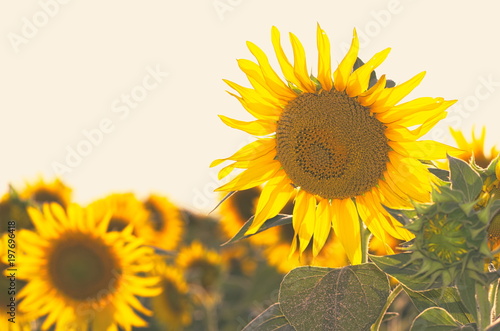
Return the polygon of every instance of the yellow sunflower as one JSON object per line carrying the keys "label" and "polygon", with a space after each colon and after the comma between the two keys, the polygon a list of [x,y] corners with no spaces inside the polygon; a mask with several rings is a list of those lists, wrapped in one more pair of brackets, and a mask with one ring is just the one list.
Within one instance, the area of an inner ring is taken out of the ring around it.
{"label": "yellow sunflower", "polygon": [[133,234],[136,236],[140,236],[147,231],[150,224],[148,223],[149,213],[142,203],[136,197],[133,193],[114,193],[116,194],[111,194],[104,198],[93,202],[89,205],[94,211],[96,219],[103,219],[109,212],[110,216],[110,219],[108,227],[108,231],[125,231]]}
{"label": "yellow sunflower", "polygon": [[183,247],[180,251],[175,261],[175,263],[184,273],[186,281],[191,284],[200,285],[202,292],[199,294],[203,297],[207,294],[214,293],[214,290],[219,284],[222,271],[222,258],[216,251],[208,249],[199,242],[195,241],[188,246]]}
{"label": "yellow sunflower", "polygon": [[255,233],[266,220],[276,215],[292,196],[296,194],[293,216],[294,238],[292,244],[292,251],[298,246],[302,253],[312,240],[313,256],[317,255],[326,242],[332,227],[345,249],[351,263],[359,263],[362,259],[360,218],[373,235],[384,241],[386,232],[398,239],[409,240],[413,236],[387,213],[382,205],[405,207],[411,206],[409,201],[426,202],[430,200],[431,182],[433,178],[421,160],[442,159],[459,151],[432,140],[416,141],[447,115],[445,110],[456,101],[424,97],[396,105],[422,81],[424,72],[395,87],[387,87],[385,75],[370,85],[370,78],[375,68],[383,62],[389,53],[389,49],[379,52],[365,64],[353,70],[359,50],[359,42],[355,31],[350,49],[332,75],[329,39],[318,24],[317,32],[318,56],[318,77],[310,76],[303,46],[294,34],[289,34],[295,60],[292,66],[282,48],[278,29],[272,28],[272,42],[286,82],[273,70],[265,53],[253,43],[247,43],[251,53],[256,57],[257,63],[247,60],[238,60],[239,67],[247,76],[253,88],[247,88],[226,80],[226,83],[240,94],[234,95],[256,120],[248,122],[231,119],[221,115],[222,121],[230,127],[242,130],[258,138],[228,158],[216,160],[210,166],[216,166],[226,161],[232,161],[218,173],[221,179],[236,169],[245,169],[217,191],[235,191],[248,189],[266,183],[258,202],[254,221],[247,234]]}
{"label": "yellow sunflower", "polygon": [[31,203],[41,205],[44,203],[49,203],[54,202],[59,204],[65,208],[71,202],[72,189],[65,184],[59,179],[55,179],[50,182],[46,182],[43,178],[39,178],[39,180],[33,183],[27,182],[25,188],[19,192],[19,196],[22,200],[26,200]]}
{"label": "yellow sunflower", "polygon": [[187,284],[183,277],[182,273],[179,269],[168,266],[163,263],[157,266],[155,274],[161,278],[160,285],[163,289],[161,294],[152,298],[152,308],[156,319],[162,323],[166,330],[181,330],[186,326],[191,324],[191,319],[192,308],[188,294],[189,289]]}
{"label": "yellow sunflower", "polygon": [[184,221],[182,218],[180,210],[170,201],[165,197],[155,194],[151,194],[143,203],[145,209],[149,211],[149,215],[148,220],[149,226],[144,228],[145,232],[149,232],[145,234],[148,244],[167,250],[173,250],[177,248],[184,232]]}
{"label": "yellow sunflower", "polygon": [[[242,226],[255,214],[257,202],[262,190],[259,186],[237,192],[221,204],[219,211],[221,216],[220,221],[221,228],[228,239],[236,235]],[[271,228],[266,231],[264,231],[248,238],[250,242],[256,245],[266,245],[275,242],[278,235],[278,230],[274,228]]]}
{"label": "yellow sunflower", "polygon": [[[14,242],[9,243],[9,238],[7,233],[0,237],[0,316],[3,316],[0,320],[0,330],[11,331],[31,331],[30,321],[33,320],[25,314],[19,311],[18,306],[17,296],[19,292],[26,283],[18,279],[17,265],[16,261],[19,257],[14,256],[9,259],[8,255],[10,249],[9,245],[14,244],[13,250],[16,251],[14,238]],[[14,272],[14,278],[12,279],[10,273]],[[12,268],[14,271],[6,270]],[[13,265],[9,265],[12,261]]]}
{"label": "yellow sunflower", "polygon": [[157,284],[160,279],[143,275],[153,269],[152,257],[153,253],[151,248],[142,246],[143,241],[132,236],[119,232],[107,232],[109,218],[97,219],[91,208],[83,209],[75,204],[69,205],[66,212],[59,204],[53,203],[43,205],[43,212],[33,208],[28,209],[37,231],[24,230],[19,234],[17,247],[22,250],[22,258],[18,263],[18,269],[22,271],[22,278],[28,282],[17,297],[22,300],[19,307],[21,311],[33,314],[39,317],[45,316],[41,330],[49,330],[55,323],[55,330],[117,330],[119,326],[125,330],[131,330],[133,326],[142,327],[148,325],[136,312],[151,316],[151,312],[143,306],[137,297],[147,297],[158,295],[161,291]]}
{"label": "yellow sunflower", "polygon": [[477,138],[473,128],[471,140],[466,140],[463,133],[459,130],[455,130],[450,127],[450,131],[459,148],[465,151],[460,157],[463,160],[468,162],[473,156],[476,164],[483,168],[487,168],[491,161],[500,153],[494,145],[490,151],[489,155],[485,155],[485,148],[484,146],[486,134],[486,128],[484,127],[482,128],[480,137]]}

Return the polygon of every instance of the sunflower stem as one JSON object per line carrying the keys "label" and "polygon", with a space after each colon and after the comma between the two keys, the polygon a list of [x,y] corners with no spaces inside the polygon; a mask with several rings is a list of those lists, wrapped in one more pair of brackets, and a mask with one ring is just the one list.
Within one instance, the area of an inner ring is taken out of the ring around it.
{"label": "sunflower stem", "polygon": [[378,331],[385,315],[388,309],[391,305],[397,296],[399,295],[403,288],[401,284],[398,284],[390,294],[388,297],[386,302],[378,318],[375,323],[371,326],[370,330],[373,331]]}

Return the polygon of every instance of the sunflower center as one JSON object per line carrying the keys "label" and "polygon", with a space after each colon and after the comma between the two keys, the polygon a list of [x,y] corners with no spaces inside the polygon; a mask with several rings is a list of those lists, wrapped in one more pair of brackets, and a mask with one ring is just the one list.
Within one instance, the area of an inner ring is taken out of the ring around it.
{"label": "sunflower center", "polygon": [[113,217],[112,217],[109,222],[107,231],[110,232],[114,231],[119,232],[123,231],[128,225],[129,223],[125,220],[121,218]]}
{"label": "sunflower center", "polygon": [[384,131],[384,125],[371,115],[369,109],[359,104],[356,99],[347,96],[344,92],[332,91],[325,91],[320,94],[306,93],[300,95],[286,106],[278,123],[276,135],[277,143],[277,157],[283,168],[294,184],[310,193],[329,199],[343,199],[356,196],[366,192],[376,185],[386,167],[389,149]]}
{"label": "sunflower center", "polygon": [[166,222],[162,214],[158,209],[152,202],[149,201],[145,203],[145,208],[148,209],[149,213],[149,219],[154,230],[158,232],[160,232],[165,228],[166,224]]}
{"label": "sunflower center", "polygon": [[119,266],[115,256],[110,247],[100,240],[80,233],[76,234],[69,234],[56,243],[48,259],[48,267],[49,277],[56,288],[65,295],[75,300],[82,301],[91,298],[95,298],[99,292],[106,291],[107,294],[111,294],[116,286],[117,276],[119,272]]}
{"label": "sunflower center", "polygon": [[44,189],[40,189],[33,193],[32,198],[36,203],[41,204],[54,202],[64,207],[66,205],[65,204],[62,199],[57,193]]}

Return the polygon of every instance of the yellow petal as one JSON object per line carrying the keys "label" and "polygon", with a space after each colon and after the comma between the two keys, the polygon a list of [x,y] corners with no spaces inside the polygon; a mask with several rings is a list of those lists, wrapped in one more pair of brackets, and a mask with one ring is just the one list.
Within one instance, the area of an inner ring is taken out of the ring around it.
{"label": "yellow petal", "polygon": [[271,99],[271,98],[281,100],[281,96],[268,86],[264,76],[263,76],[261,71],[259,65],[249,60],[243,59],[238,60],[238,64],[240,68],[246,75],[251,84],[258,93],[262,96]]}
{"label": "yellow petal", "polygon": [[329,91],[332,89],[333,85],[331,69],[331,62],[330,43],[327,34],[321,28],[319,24],[317,24],[317,37],[318,59],[318,75],[317,79],[321,84],[323,90]]}
{"label": "yellow petal", "polygon": [[283,170],[280,170],[264,187],[259,198],[256,209],[255,217],[251,225],[246,234],[254,234],[262,225],[265,221],[277,215],[289,201],[295,190],[286,174]]}
{"label": "yellow petal", "polygon": [[268,86],[271,89],[277,94],[281,96],[281,100],[286,101],[296,98],[296,94],[284,83],[272,68],[265,53],[257,46],[251,42],[247,42],[247,45],[250,51],[256,58],[258,62],[263,75]]}
{"label": "yellow petal", "polygon": [[371,109],[374,112],[381,112],[387,110],[395,105],[411,92],[414,88],[420,84],[425,75],[425,72],[421,72],[409,80],[401,84],[391,88],[385,88],[376,101],[372,104]]}
{"label": "yellow petal", "polygon": [[392,251],[386,241],[386,237],[385,233],[388,229],[387,228],[393,226],[388,222],[381,222],[382,218],[379,214],[374,205],[373,199],[370,192],[366,192],[363,196],[356,197],[356,205],[360,216],[366,226],[374,236],[380,240],[383,244],[387,252],[387,248]]}
{"label": "yellow petal", "polygon": [[[305,215],[301,223],[300,228],[298,233],[299,241],[300,253],[302,254],[309,244],[313,235],[315,227],[316,219],[316,203],[317,205],[316,199],[314,195],[308,194],[306,197],[304,206],[301,207],[305,209]],[[297,207],[295,205],[294,212]]]}
{"label": "yellow petal", "polygon": [[386,86],[386,76],[382,75],[379,79],[370,89],[365,92],[361,93],[358,97],[358,102],[362,105],[366,107],[370,107],[377,99],[379,96],[384,90]]}
{"label": "yellow petal", "polygon": [[297,78],[295,75],[294,69],[292,65],[289,61],[281,45],[280,37],[280,33],[278,29],[273,26],[272,29],[272,41],[275,52],[280,66],[284,76],[287,81],[297,86],[300,90],[305,90],[305,88]]}
{"label": "yellow petal", "polygon": [[394,238],[407,241],[412,239],[414,236],[413,234],[403,227],[401,223],[395,219],[383,208],[380,197],[381,194],[376,187],[371,191],[371,197],[373,200],[374,211],[378,211],[378,215],[382,218],[379,224],[382,224],[382,228],[387,228],[388,230],[387,232]]}
{"label": "yellow petal", "polygon": [[294,73],[297,78],[301,83],[301,86],[308,92],[315,92],[315,88],[314,83],[310,80],[307,68],[305,52],[303,46],[299,40],[294,34],[290,33],[290,39],[294,55]]}
{"label": "yellow petal", "polygon": [[378,187],[381,194],[381,202],[385,205],[391,208],[404,208],[413,207],[407,196],[401,192],[399,194],[392,189],[385,180],[380,179],[378,183]]}
{"label": "yellow petal", "polygon": [[416,178],[406,169],[408,169],[406,165],[402,163],[398,163],[394,165],[388,162],[386,172],[384,172],[384,176],[387,182],[393,190],[396,190],[395,186],[402,192],[404,196],[408,197],[418,202],[430,202],[430,197],[429,190],[425,190],[419,187],[415,187],[415,185],[422,185],[422,181],[417,179],[417,182],[411,182],[408,177]]}
{"label": "yellow petal", "polygon": [[354,64],[357,59],[358,54],[359,50],[359,42],[357,34],[355,28],[353,32],[353,37],[351,45],[346,55],[337,68],[334,73],[334,85],[337,91],[343,91],[346,89],[348,80],[351,73],[353,69]]}
{"label": "yellow petal", "polygon": [[276,123],[274,122],[262,120],[257,120],[249,122],[241,121],[233,119],[227,117],[222,115],[218,115],[225,124],[233,128],[241,130],[252,135],[259,136],[265,136],[275,132],[276,130]]}
{"label": "yellow petal", "polygon": [[244,161],[253,160],[262,156],[266,154],[272,150],[276,148],[276,139],[272,138],[268,139],[259,139],[251,143],[246,145],[239,150],[231,156],[227,158],[214,160],[210,165],[210,167],[214,167],[228,160],[240,161]]}
{"label": "yellow petal", "polygon": [[390,48],[388,48],[374,55],[370,60],[360,67],[355,70],[351,75],[348,80],[347,85],[346,92],[349,97],[353,97],[357,96],[363,92],[367,90],[372,72],[386,59],[390,51]]}
{"label": "yellow petal", "polygon": [[342,244],[349,259],[352,264],[360,264],[362,259],[362,255],[360,233],[360,227],[359,220],[356,208],[352,200],[350,199],[341,200],[335,199],[331,203],[331,211],[333,223],[333,228],[335,233]]}
{"label": "yellow petal", "polygon": [[[244,87],[240,85],[233,82],[226,80],[222,80],[240,94],[241,98],[248,102],[252,103],[256,103],[269,106],[273,109],[273,107],[278,107],[283,103],[276,99],[272,98],[268,98],[258,93],[255,89]],[[271,116],[275,113],[263,114],[259,114],[261,113],[256,114],[250,113],[257,118],[261,118],[258,116]],[[230,92],[227,92],[231,95],[236,96]]]}
{"label": "yellow petal", "polygon": [[448,153],[453,156],[459,156],[463,154],[463,151],[458,149],[435,141],[429,140],[423,140],[421,141],[411,141],[401,142],[389,141],[388,144],[392,149],[401,155],[418,159],[424,160],[445,159]]}
{"label": "yellow petal", "polygon": [[405,126],[396,125],[392,125],[385,130],[385,136],[389,139],[393,141],[414,141],[418,139],[424,135],[438,123],[441,120],[446,117],[447,114],[444,112],[440,112],[442,113],[438,114],[424,122],[423,124],[416,128],[412,130],[407,129]]}
{"label": "yellow petal", "polygon": [[257,186],[271,179],[274,174],[282,167],[279,161],[274,160],[258,168],[248,169],[244,171],[228,183],[216,189],[215,191],[228,191],[243,190]]}
{"label": "yellow petal", "polygon": [[331,208],[327,199],[321,199],[317,206],[316,211],[316,219],[314,231],[313,242],[313,248],[312,246],[313,253],[313,257],[316,257],[324,246],[329,235],[332,224]]}
{"label": "yellow petal", "polygon": [[267,153],[253,160],[237,161],[221,169],[218,174],[218,178],[219,180],[225,177],[230,173],[236,168],[244,169],[248,169],[261,166],[266,164],[270,162],[275,158],[276,154],[276,150],[274,149]]}

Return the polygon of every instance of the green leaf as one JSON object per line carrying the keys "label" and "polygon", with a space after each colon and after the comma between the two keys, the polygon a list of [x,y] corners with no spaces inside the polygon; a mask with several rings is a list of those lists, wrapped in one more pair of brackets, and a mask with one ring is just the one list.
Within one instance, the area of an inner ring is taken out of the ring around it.
{"label": "green leaf", "polygon": [[413,291],[422,291],[434,288],[438,288],[443,285],[440,283],[429,284],[430,279],[415,276],[420,270],[419,266],[410,262],[412,255],[411,253],[401,253],[397,254],[384,256],[378,256],[370,255],[370,258],[381,270],[395,278],[401,283]]}
{"label": "green leaf", "polygon": [[447,181],[446,182],[450,181],[449,175],[449,171],[443,169],[435,168],[428,168],[429,172],[430,172],[437,177],[443,181]]}
{"label": "green leaf", "polygon": [[478,318],[476,296],[476,281],[470,277],[462,276],[457,282],[457,286],[458,292],[461,298],[461,300],[470,313],[473,315],[475,320]]}
{"label": "green leaf", "polygon": [[[292,224],[292,216],[290,215],[279,214],[272,218],[265,221],[265,222],[259,229],[255,234],[262,232],[272,227],[288,224]],[[249,228],[253,222],[254,216],[253,216],[243,225],[235,236],[226,242],[222,244],[222,246],[230,244],[240,240],[254,235],[254,234],[248,235],[244,235]]]}
{"label": "green leaf", "polygon": [[485,330],[486,331],[500,331],[500,318],[498,319],[487,327]]}
{"label": "green leaf", "polygon": [[404,226],[409,224],[411,219],[416,216],[416,213],[414,209],[395,209],[382,205],[386,211]]}
{"label": "green leaf", "polygon": [[300,267],[293,270],[286,275],[281,285],[279,299],[281,310],[292,326],[298,331],[321,330],[368,330],[381,314],[390,292],[390,288],[387,276],[374,265],[370,263],[340,268]]}
{"label": "green leaf", "polygon": [[450,168],[450,174],[452,186],[453,190],[458,190],[464,193],[468,203],[476,199],[482,188],[482,181],[480,175],[469,166],[465,161],[449,156],[448,157]]}
{"label": "green leaf", "polygon": [[278,303],[272,305],[259,315],[246,326],[241,331],[296,331],[289,323],[283,314],[280,308],[280,304]]}
{"label": "green leaf", "polygon": [[469,314],[465,306],[462,302],[457,289],[453,287],[449,287],[441,289],[433,289],[425,291],[413,291],[407,287],[403,287],[405,291],[411,299],[418,311],[422,312],[427,309],[433,307],[440,307],[448,311],[453,318],[463,324],[475,322],[471,314]]}
{"label": "green leaf", "polygon": [[434,307],[425,310],[415,318],[411,327],[411,330],[418,331],[424,330],[429,331],[441,331],[464,330],[474,330],[473,326],[465,326],[460,323],[451,316],[445,309],[438,307]]}

